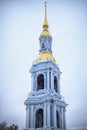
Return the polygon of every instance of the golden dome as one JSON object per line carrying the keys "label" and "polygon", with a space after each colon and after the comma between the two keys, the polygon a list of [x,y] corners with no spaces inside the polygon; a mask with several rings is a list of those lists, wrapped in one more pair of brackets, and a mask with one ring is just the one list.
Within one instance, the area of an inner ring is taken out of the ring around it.
{"label": "golden dome", "polygon": [[49,31],[47,30],[43,30],[40,35],[43,36],[43,35],[46,36],[51,36]]}
{"label": "golden dome", "polygon": [[51,61],[55,64],[57,64],[56,61],[51,52],[49,52],[43,51],[45,52],[41,52],[39,56],[39,58],[34,62],[37,63],[47,61]]}

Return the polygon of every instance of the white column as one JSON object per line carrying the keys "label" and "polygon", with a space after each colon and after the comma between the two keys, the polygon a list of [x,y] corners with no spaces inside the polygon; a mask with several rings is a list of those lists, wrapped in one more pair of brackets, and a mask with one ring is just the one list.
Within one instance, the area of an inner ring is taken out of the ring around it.
{"label": "white column", "polygon": [[66,109],[64,109],[64,130],[66,130]]}
{"label": "white column", "polygon": [[33,104],[31,107],[31,128],[34,128],[34,115],[33,108]]}
{"label": "white column", "polygon": [[46,103],[44,103],[44,117],[43,115],[44,119],[44,127],[46,127],[46,114],[47,116],[46,111]]}
{"label": "white column", "polygon": [[28,108],[26,108],[26,128],[28,128]]}
{"label": "white column", "polygon": [[54,103],[54,127],[58,126],[56,124],[56,103]]}
{"label": "white column", "polygon": [[67,111],[63,108],[61,108],[62,110],[62,129],[65,130],[66,130],[66,124],[65,111]]}
{"label": "white column", "polygon": [[31,91],[35,90],[34,89],[33,86],[34,88],[34,76],[33,75],[31,76],[32,80],[31,87]]}
{"label": "white column", "polygon": [[29,128],[29,108],[26,108],[26,128]]}
{"label": "white column", "polygon": [[50,103],[47,103],[47,126],[50,127]]}
{"label": "white column", "polygon": [[46,82],[47,78],[45,74],[44,75],[44,89],[46,89],[47,81]]}
{"label": "white column", "polygon": [[31,128],[31,107],[29,107],[29,119],[28,124],[29,122],[29,128]]}
{"label": "white column", "polygon": [[51,68],[51,88],[53,91],[54,86],[53,85],[54,80],[53,82],[53,72]]}
{"label": "white column", "polygon": [[49,68],[47,71],[47,89],[49,89]]}
{"label": "white column", "polygon": [[35,81],[34,79],[35,85],[34,83],[35,91],[37,91],[37,76],[35,74]]}
{"label": "white column", "polygon": [[52,76],[53,77],[52,80],[53,81],[52,84],[52,89],[54,89],[54,72]]}
{"label": "white column", "polygon": [[59,125],[62,130],[62,113],[60,108],[58,109],[59,117]]}
{"label": "white column", "polygon": [[61,121],[62,127],[61,125],[62,129],[64,128],[64,124],[63,113],[63,108],[61,108]]}
{"label": "white column", "polygon": [[60,77],[58,77],[58,93],[60,96]]}

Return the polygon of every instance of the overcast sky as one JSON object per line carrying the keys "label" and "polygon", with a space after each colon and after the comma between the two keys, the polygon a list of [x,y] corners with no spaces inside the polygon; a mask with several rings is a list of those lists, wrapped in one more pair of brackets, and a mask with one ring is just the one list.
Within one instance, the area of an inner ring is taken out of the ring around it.
{"label": "overcast sky", "polygon": [[[31,76],[29,72],[33,61],[37,58],[38,54],[39,46],[39,37],[42,30],[42,26],[44,17],[44,0],[0,0],[0,123],[4,120],[9,124],[15,123],[22,127],[25,127],[25,118],[26,116],[24,102],[28,94],[31,90]],[[87,0],[48,0],[47,14],[49,26],[49,30],[53,38],[53,42],[52,46],[53,54],[57,62],[61,72],[62,72],[61,77],[61,94],[65,97],[65,101],[70,105],[67,106],[66,117],[67,126],[69,127],[73,126],[74,127],[76,126],[87,125]]]}

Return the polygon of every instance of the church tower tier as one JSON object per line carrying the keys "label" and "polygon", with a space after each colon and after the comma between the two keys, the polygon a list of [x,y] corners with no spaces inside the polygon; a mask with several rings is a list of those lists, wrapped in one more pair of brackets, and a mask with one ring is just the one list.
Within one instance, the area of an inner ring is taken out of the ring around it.
{"label": "church tower tier", "polygon": [[40,35],[39,39],[40,47],[39,51],[39,55],[38,59],[35,60],[30,70],[31,75],[32,79],[32,90],[28,97],[25,101],[24,103],[26,107],[26,126],[25,130],[66,130],[66,120],[65,116],[66,108],[67,104],[65,102],[62,98],[60,91],[60,77],[61,73],[58,66],[57,67],[57,63],[52,53],[52,37],[48,29],[49,26],[47,20],[47,6],[45,1],[45,14],[43,26],[43,30]]}
{"label": "church tower tier", "polygon": [[47,11],[46,2],[45,5],[45,13],[43,27],[43,31],[42,31],[39,39],[40,43],[40,52],[47,51],[48,52],[52,52],[51,48],[52,42],[52,38],[49,31],[48,30],[49,25],[48,24],[47,19],[47,15],[46,11],[47,13],[46,9]]}

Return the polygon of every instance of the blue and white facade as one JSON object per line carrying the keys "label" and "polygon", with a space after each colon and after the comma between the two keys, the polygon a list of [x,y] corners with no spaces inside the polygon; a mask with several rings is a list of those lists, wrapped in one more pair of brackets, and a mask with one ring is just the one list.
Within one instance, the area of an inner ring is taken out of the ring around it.
{"label": "blue and white facade", "polygon": [[60,91],[60,77],[61,73],[52,54],[52,38],[48,30],[48,27],[45,18],[45,23],[43,23],[47,26],[43,26],[43,30],[40,36],[39,40],[40,42],[39,57],[34,63],[31,68],[30,71],[32,79],[32,90],[27,99],[26,99],[24,104],[26,105],[26,126],[25,130],[66,130],[66,120],[65,116],[66,108],[67,104],[65,102],[62,98]]}

